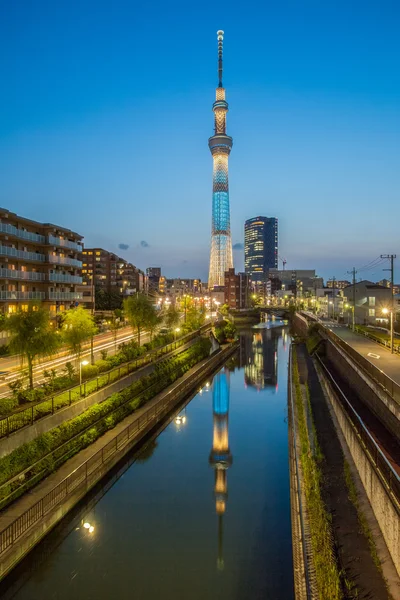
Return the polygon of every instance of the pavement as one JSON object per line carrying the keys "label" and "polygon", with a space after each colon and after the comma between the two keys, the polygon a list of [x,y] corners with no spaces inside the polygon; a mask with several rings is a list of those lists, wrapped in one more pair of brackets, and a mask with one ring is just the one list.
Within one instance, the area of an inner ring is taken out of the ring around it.
{"label": "pavement", "polygon": [[332,321],[320,321],[321,324],[330,329],[339,337],[372,364],[383,372],[400,386],[400,354],[391,354],[390,350],[367,337],[353,332],[350,328]]}
{"label": "pavement", "polygon": [[[50,369],[57,369],[58,373],[63,368],[68,361],[74,362],[77,358],[65,349],[50,359],[43,359],[35,365],[33,370],[34,378],[34,384],[37,385],[44,382],[43,371]],[[19,378],[21,373],[21,363],[20,356],[0,357],[0,372],[7,373],[4,378],[0,383],[0,398],[11,396],[8,384],[14,380]],[[95,336],[93,346],[95,360],[101,357],[101,352],[106,349],[109,355],[115,354],[115,345],[113,333],[107,332]],[[137,334],[133,334],[131,327],[124,327],[119,330],[117,340],[117,346],[123,342],[129,341],[133,339],[137,339]],[[90,343],[87,343],[82,354],[82,360],[90,358]],[[149,333],[141,333],[141,345],[149,340]]]}

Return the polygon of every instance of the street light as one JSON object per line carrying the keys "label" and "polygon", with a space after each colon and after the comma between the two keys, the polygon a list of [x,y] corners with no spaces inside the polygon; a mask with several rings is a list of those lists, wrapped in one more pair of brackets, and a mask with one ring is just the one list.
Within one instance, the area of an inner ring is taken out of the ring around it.
{"label": "street light", "polygon": [[394,353],[394,331],[393,314],[393,310],[387,308],[383,308],[382,311],[383,314],[390,314],[390,341],[391,353]]}
{"label": "street light", "polygon": [[79,371],[80,375],[80,395],[83,395],[81,394],[82,376],[82,366],[85,366],[89,364],[89,361],[85,360],[80,362],[80,367]]}

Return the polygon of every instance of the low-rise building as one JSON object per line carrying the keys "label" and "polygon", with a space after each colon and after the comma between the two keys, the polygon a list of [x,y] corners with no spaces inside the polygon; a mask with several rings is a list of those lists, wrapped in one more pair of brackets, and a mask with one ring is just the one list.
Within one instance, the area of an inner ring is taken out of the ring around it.
{"label": "low-rise building", "polygon": [[381,325],[387,323],[388,319],[382,311],[382,309],[391,307],[392,297],[391,289],[387,287],[377,284],[367,280],[363,280],[354,285],[352,284],[345,288],[344,293],[347,297],[347,302],[349,306],[348,310],[353,312],[353,306],[355,307],[354,312],[355,323],[363,325]]}
{"label": "low-rise building", "polygon": [[83,236],[66,228],[49,223],[41,223],[18,215],[4,208],[0,208],[0,309],[7,314],[27,307],[29,301],[42,301],[54,316],[58,313],[78,304],[82,298],[82,293],[77,289],[82,283],[82,266],[81,257]]}
{"label": "low-rise building", "polygon": [[237,273],[236,275],[234,268],[230,268],[225,274],[224,303],[228,305],[232,309],[245,309],[249,307],[250,291],[250,276],[244,273]]}
{"label": "low-rise building", "polygon": [[351,284],[351,282],[347,280],[341,280],[331,279],[327,281],[327,288],[343,289],[349,285]]}
{"label": "low-rise building", "polygon": [[268,269],[268,277],[271,281],[271,294],[275,296],[278,291],[291,291],[297,298],[311,294],[316,288],[323,286],[323,279],[317,276],[315,270],[294,269],[288,270]]}

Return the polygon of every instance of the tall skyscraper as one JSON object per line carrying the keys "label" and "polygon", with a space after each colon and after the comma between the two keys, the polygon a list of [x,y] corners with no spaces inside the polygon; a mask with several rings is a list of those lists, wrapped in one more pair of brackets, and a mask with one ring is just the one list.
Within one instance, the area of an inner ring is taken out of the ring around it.
{"label": "tall skyscraper", "polygon": [[220,30],[217,34],[218,40],[218,73],[219,81],[216,90],[216,100],[213,105],[213,111],[215,116],[214,135],[209,138],[209,146],[213,159],[213,184],[212,217],[211,249],[208,287],[224,286],[224,275],[227,270],[233,267],[231,234],[230,229],[230,216],[228,170],[228,159],[233,143],[232,138],[226,134],[226,114],[228,110],[228,104],[225,99],[225,90],[222,83],[223,63],[223,38],[224,32]]}
{"label": "tall skyscraper", "polygon": [[269,269],[278,267],[278,219],[259,216],[246,221],[244,234],[245,240],[245,271],[253,282],[257,284],[266,282],[268,270]]}

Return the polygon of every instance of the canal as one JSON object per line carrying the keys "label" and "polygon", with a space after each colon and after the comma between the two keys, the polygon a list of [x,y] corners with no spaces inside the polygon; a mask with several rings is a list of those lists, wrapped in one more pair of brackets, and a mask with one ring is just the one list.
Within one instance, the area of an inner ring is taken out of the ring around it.
{"label": "canal", "polygon": [[135,460],[127,456],[125,467],[108,487],[70,516],[41,543],[12,575],[12,586],[3,597],[18,600],[110,600],[156,600],[160,599],[227,600],[258,599],[289,600],[293,599],[287,427],[287,369],[289,338],[287,328],[274,323],[266,328],[249,328],[242,332],[239,351],[180,411],[156,439],[150,440]]}

